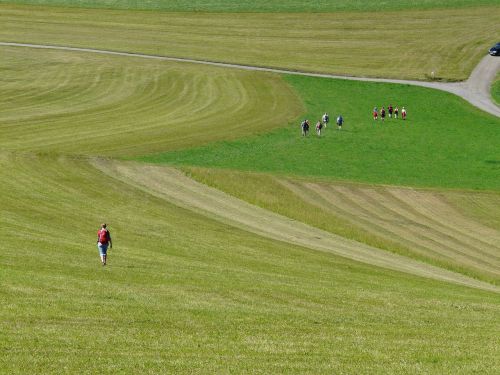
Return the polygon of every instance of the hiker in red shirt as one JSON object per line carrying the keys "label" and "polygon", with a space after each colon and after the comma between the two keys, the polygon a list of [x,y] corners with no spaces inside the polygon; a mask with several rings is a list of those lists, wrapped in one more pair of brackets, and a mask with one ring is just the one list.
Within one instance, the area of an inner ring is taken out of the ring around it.
{"label": "hiker in red shirt", "polygon": [[111,249],[112,247],[112,243],[111,236],[106,224],[102,224],[100,230],[98,230],[97,235],[97,244],[99,251],[101,259],[102,265],[104,266],[106,265],[107,257],[107,253],[108,245]]}

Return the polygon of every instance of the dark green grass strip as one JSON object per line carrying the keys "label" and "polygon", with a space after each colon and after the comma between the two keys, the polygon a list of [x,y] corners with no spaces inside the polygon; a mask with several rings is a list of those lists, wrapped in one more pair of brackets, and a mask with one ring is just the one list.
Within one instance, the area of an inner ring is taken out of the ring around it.
{"label": "dark green grass strip", "polygon": [[[302,97],[307,109],[306,117],[310,119],[313,127],[323,112],[328,111],[332,119],[341,112],[346,122],[342,131],[337,131],[334,125],[330,124],[321,137],[317,137],[313,129],[306,139],[300,136],[299,118],[294,126],[265,135],[232,142],[220,142],[205,147],[145,157],[141,159],[150,162],[228,168],[251,171],[259,171],[373,183],[410,186],[500,190],[500,120],[482,112],[453,95],[433,90],[403,85],[369,83],[290,76],[285,78]],[[408,120],[373,121],[371,114],[374,106],[381,107],[389,104],[407,107]]]}
{"label": "dark green grass strip", "polygon": [[322,12],[345,11],[378,11],[413,9],[454,8],[498,4],[497,0],[421,0],[417,2],[410,0],[391,0],[382,2],[375,0],[324,0],[314,1],[292,0],[283,1],[273,0],[238,1],[234,0],[180,0],[176,1],[166,0],[149,1],[123,0],[44,0],[0,0],[0,3],[42,5],[93,8],[122,9],[151,10],[189,12],[193,11],[200,12]]}

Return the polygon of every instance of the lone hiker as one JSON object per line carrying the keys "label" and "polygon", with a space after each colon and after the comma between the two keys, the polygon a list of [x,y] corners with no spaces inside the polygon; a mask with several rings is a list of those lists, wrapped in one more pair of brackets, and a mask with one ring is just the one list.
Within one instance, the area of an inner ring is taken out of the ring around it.
{"label": "lone hiker", "polygon": [[109,230],[107,230],[107,224],[103,223],[100,230],[98,230],[97,235],[97,246],[99,250],[100,255],[102,264],[104,267],[106,264],[107,258],[107,254],[108,244],[111,249],[112,247],[112,243],[111,236]]}

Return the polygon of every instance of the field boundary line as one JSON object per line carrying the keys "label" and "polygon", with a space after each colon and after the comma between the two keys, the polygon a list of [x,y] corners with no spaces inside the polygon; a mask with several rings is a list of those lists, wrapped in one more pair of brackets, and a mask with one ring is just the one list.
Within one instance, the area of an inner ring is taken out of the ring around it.
{"label": "field boundary line", "polygon": [[0,42],[0,46],[33,48],[92,53],[119,56],[140,58],[207,65],[226,68],[294,75],[323,78],[371,82],[402,84],[417,86],[435,89],[452,93],[462,98],[474,106],[482,110],[495,116],[500,117],[500,108],[493,101],[491,95],[490,88],[495,78],[497,72],[500,71],[500,58],[486,55],[476,67],[471,74],[467,81],[450,83],[377,78],[346,76],[330,74],[299,71],[248,65],[228,63],[214,61],[146,54],[131,52],[125,52],[87,48],[66,46],[33,44],[27,43],[5,42]]}

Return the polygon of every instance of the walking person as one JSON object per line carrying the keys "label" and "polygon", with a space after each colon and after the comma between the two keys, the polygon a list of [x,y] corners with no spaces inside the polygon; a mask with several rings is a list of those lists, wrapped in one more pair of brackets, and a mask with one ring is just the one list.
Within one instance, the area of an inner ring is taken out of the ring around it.
{"label": "walking person", "polygon": [[339,114],[339,116],[337,118],[336,122],[338,126],[338,130],[341,130],[342,128],[343,122],[344,122],[343,118],[341,114]]}
{"label": "walking person", "polygon": [[309,123],[307,119],[306,119],[301,123],[302,135],[303,136],[307,136],[309,129]]}
{"label": "walking person", "polygon": [[321,136],[321,131],[323,127],[323,123],[320,121],[318,121],[316,125],[316,131],[318,136]]}
{"label": "walking person", "polygon": [[385,107],[382,107],[381,112],[380,110],[381,120],[383,121],[385,120],[386,112]]}
{"label": "walking person", "polygon": [[323,116],[322,117],[322,121],[324,125],[325,129],[326,128],[329,121],[329,117],[328,113],[325,112]]}
{"label": "walking person", "polygon": [[399,109],[397,105],[394,109],[394,118],[397,119],[398,119],[399,111]]}
{"label": "walking person", "polygon": [[406,120],[407,113],[405,107],[402,107],[402,111],[401,112],[403,121],[404,120]]}
{"label": "walking person", "polygon": [[98,247],[101,259],[102,265],[105,266],[107,261],[107,253],[108,245],[111,249],[112,247],[112,243],[111,236],[106,224],[104,223],[103,223],[97,233],[97,247]]}
{"label": "walking person", "polygon": [[378,120],[378,108],[376,107],[374,107],[373,112],[373,118],[374,120]]}
{"label": "walking person", "polygon": [[391,105],[389,105],[388,110],[389,118],[392,118],[393,112],[393,106]]}

